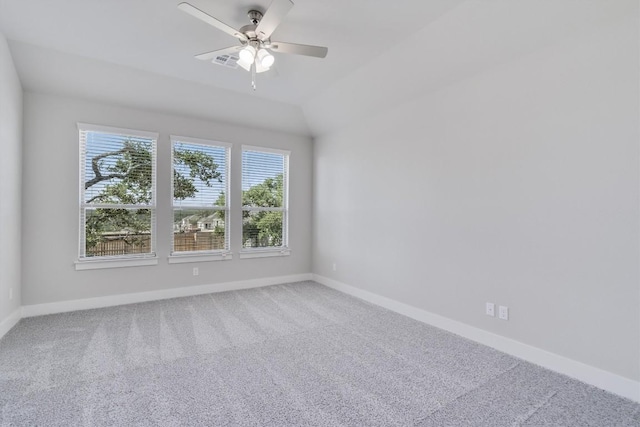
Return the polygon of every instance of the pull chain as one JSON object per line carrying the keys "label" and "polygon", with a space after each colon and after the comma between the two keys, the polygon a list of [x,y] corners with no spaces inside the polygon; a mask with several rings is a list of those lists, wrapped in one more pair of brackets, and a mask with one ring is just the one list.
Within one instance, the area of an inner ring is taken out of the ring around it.
{"label": "pull chain", "polygon": [[255,91],[256,89],[256,68],[255,59],[251,67],[252,82],[251,82],[253,90]]}

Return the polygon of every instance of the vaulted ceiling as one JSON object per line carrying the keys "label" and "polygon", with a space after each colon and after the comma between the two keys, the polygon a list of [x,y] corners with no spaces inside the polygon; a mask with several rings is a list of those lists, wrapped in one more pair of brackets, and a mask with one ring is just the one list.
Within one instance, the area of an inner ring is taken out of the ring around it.
{"label": "vaulted ceiling", "polygon": [[[412,0],[395,1],[365,0],[293,0],[296,4],[272,36],[273,40],[327,46],[330,51],[325,59],[276,54],[276,71],[258,75],[257,90],[252,90],[248,72],[194,59],[193,55],[237,44],[234,38],[178,10],[179,0],[0,0],[0,30],[9,41],[18,72],[25,89],[77,96],[198,117],[304,134],[317,134],[375,108],[376,102],[395,102],[417,91],[428,90],[539,48],[625,13],[624,2],[569,0]],[[188,0],[195,6],[236,28],[248,24],[247,11],[253,9],[265,11],[272,0]]]}

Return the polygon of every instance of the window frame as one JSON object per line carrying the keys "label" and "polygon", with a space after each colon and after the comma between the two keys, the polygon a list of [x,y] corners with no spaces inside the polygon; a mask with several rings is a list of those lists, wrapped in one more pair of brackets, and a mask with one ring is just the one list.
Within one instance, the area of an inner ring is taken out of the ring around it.
{"label": "window frame", "polygon": [[[77,123],[79,147],[79,215],[78,221],[79,234],[78,259],[75,263],[75,270],[85,270],[107,268],[156,265],[158,261],[156,249],[157,236],[157,154],[159,133],[153,132],[107,126],[83,123]],[[152,145],[151,154],[152,158],[151,165],[151,203],[146,205],[136,204],[98,204],[85,202],[85,191],[84,184],[86,180],[85,170],[87,149],[86,134],[91,132],[129,137],[150,139]],[[136,209],[149,209],[151,213],[150,236],[150,253],[99,256],[91,257],[86,257],[86,210],[91,208]]]}
{"label": "window frame", "polygon": [[[167,261],[171,264],[180,263],[232,260],[232,253],[230,244],[231,238],[231,193],[231,151],[233,144],[225,142],[175,135],[170,135],[170,144],[171,148],[170,163],[171,172],[170,176],[171,188],[170,198],[171,208],[171,223],[170,254]],[[226,182],[224,183],[225,193],[225,207],[209,206],[193,206],[194,209],[210,210],[221,211],[225,211],[225,248],[221,250],[214,250],[192,251],[176,252],[174,249],[174,232],[173,227],[175,223],[174,216],[175,209],[173,172],[174,164],[174,151],[175,143],[193,144],[225,149],[225,172]]]}
{"label": "window frame", "polygon": [[[247,248],[243,247],[244,243],[242,241],[239,253],[241,259],[261,258],[266,257],[289,256],[291,252],[289,245],[289,222],[290,218],[289,203],[289,174],[291,151],[267,147],[248,145],[241,145],[241,194],[243,194],[242,183],[242,179],[244,176],[244,151],[283,155],[283,196],[282,207],[268,207],[246,208],[241,201],[241,218],[243,218],[245,211],[269,211],[282,212],[283,217],[282,232],[282,245],[275,247],[254,247]],[[244,222],[241,225],[240,235],[243,235]]]}

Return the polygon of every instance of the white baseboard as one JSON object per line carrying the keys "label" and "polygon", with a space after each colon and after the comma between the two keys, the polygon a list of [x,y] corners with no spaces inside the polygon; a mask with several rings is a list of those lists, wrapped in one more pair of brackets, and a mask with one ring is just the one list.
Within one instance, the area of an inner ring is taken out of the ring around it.
{"label": "white baseboard", "polygon": [[313,280],[326,286],[369,302],[414,319],[448,331],[543,367],[560,373],[634,401],[640,402],[640,382],[635,381],[621,376],[545,350],[450,319],[346,284],[319,275],[313,274]]}
{"label": "white baseboard", "polygon": [[313,280],[310,273],[302,274],[220,283],[167,289],[137,293],[123,294],[93,298],[22,306],[22,317],[30,317],[58,313],[98,308],[144,302],[212,293],[235,290],[246,289],[307,280]]}
{"label": "white baseboard", "polygon": [[21,310],[22,309],[18,308],[12,312],[9,316],[0,322],[0,339],[6,334],[20,321],[21,317]]}

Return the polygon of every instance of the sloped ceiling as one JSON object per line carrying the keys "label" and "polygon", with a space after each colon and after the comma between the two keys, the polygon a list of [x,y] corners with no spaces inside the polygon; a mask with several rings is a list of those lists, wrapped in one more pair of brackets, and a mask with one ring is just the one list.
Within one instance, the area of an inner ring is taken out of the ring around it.
{"label": "sloped ceiling", "polygon": [[[411,39],[383,53],[378,58],[337,81],[329,88],[304,104],[304,110],[311,132],[316,136],[344,126],[396,104],[406,102],[423,94],[475,75],[496,66],[572,37],[581,37],[604,25],[614,25],[626,16],[637,15],[637,0],[595,1],[571,0],[469,0],[412,35]],[[404,58],[402,62],[386,60],[388,58]]]}
{"label": "sloped ceiling", "polygon": [[[276,54],[277,72],[258,76],[258,89],[251,90],[249,73],[195,60],[192,55],[236,44],[235,39],[179,11],[176,7],[180,0],[70,0],[53,2],[49,0],[0,0],[0,30],[9,40],[14,61],[25,89],[103,100],[113,103],[300,134],[317,135],[345,125],[390,103],[395,103],[527,53],[627,12],[634,0],[600,1],[567,0],[407,0],[400,2],[373,0],[293,0],[297,3],[271,38],[275,40],[329,46],[327,59]],[[188,0],[194,5],[236,28],[247,24],[246,12],[250,9],[267,10],[271,0]]]}

